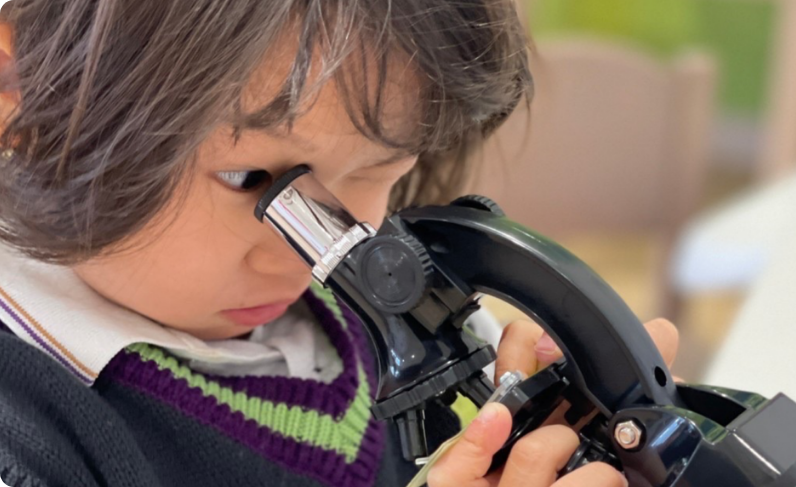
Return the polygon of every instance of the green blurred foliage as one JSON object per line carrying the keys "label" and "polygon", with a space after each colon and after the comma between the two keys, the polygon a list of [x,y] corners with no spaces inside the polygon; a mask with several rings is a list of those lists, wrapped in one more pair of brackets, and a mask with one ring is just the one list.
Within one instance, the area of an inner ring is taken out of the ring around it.
{"label": "green blurred foliage", "polygon": [[720,102],[725,111],[748,115],[758,115],[765,99],[776,10],[775,2],[758,0],[533,0],[530,23],[534,38],[541,39],[572,34],[598,36],[637,44],[659,56],[669,57],[690,47],[701,47],[715,54],[721,71]]}

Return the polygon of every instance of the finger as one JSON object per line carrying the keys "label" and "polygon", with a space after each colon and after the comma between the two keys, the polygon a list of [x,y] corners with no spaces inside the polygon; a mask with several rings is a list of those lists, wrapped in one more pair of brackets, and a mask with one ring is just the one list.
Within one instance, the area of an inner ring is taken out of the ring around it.
{"label": "finger", "polygon": [[594,487],[628,487],[628,482],[624,475],[609,465],[604,463],[597,462],[586,465],[563,477],[551,486],[554,487],[581,487],[585,486]]}
{"label": "finger", "polygon": [[503,445],[508,438],[511,429],[512,421],[511,415],[506,407],[498,403],[488,403],[468,427],[461,439],[437,463],[430,471],[427,480],[429,487],[485,487],[490,485],[488,480],[483,479],[491,464],[493,456]]}
{"label": "finger", "polygon": [[550,487],[555,481],[559,470],[563,468],[580,443],[577,434],[568,427],[557,425],[538,429],[521,438],[512,448],[505,466],[499,487]]}
{"label": "finger", "polygon": [[543,332],[540,326],[528,321],[520,320],[510,323],[504,330],[498,348],[495,366],[495,382],[497,383],[505,372],[518,370],[530,375],[537,371],[537,361],[532,351]]}
{"label": "finger", "polygon": [[[679,343],[679,333],[675,326],[666,319],[657,319],[646,323],[645,327],[658,348],[668,367],[672,366],[676,356]],[[540,353],[540,349],[545,352],[546,342],[555,346],[555,342],[545,333],[536,345],[537,359],[541,366],[545,366],[561,357],[561,352],[557,349],[545,353]],[[567,424],[564,417],[569,405],[565,402],[561,407],[557,408],[543,424],[543,426],[555,424]],[[580,420],[573,428],[577,431],[594,416],[590,414]],[[673,375],[673,380],[677,383],[685,383],[682,378]]]}
{"label": "finger", "polygon": [[673,366],[679,346],[679,333],[676,327],[672,323],[665,319],[660,318],[649,321],[644,326],[652,338],[661,354],[665,362],[670,369]]}
{"label": "finger", "polygon": [[487,482],[483,485],[490,487],[499,487],[503,471],[503,467],[501,467],[490,473],[483,479]]}
{"label": "finger", "polygon": [[564,355],[561,350],[552,338],[545,332],[541,338],[537,342],[535,348],[535,353],[539,368],[545,367],[556,361]]}
{"label": "finger", "polygon": [[[664,359],[668,367],[672,367],[676,357],[679,345],[679,334],[677,329],[672,323],[664,319],[660,318],[651,321],[645,324],[646,329],[652,338]],[[562,357],[562,352],[551,337],[545,332],[542,337],[536,343],[535,349],[538,366],[541,368],[550,364]]]}

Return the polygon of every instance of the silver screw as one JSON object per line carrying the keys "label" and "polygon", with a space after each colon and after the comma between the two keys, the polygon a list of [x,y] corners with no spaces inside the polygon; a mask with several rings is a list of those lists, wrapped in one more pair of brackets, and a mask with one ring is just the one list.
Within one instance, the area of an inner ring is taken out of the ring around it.
{"label": "silver screw", "polygon": [[293,203],[294,189],[292,188],[288,188],[282,195],[282,199],[283,199],[285,204],[289,204],[288,205]]}
{"label": "silver screw", "polygon": [[637,447],[641,444],[643,433],[643,431],[639,425],[633,420],[628,420],[617,425],[615,431],[615,439],[623,449],[629,450]]}

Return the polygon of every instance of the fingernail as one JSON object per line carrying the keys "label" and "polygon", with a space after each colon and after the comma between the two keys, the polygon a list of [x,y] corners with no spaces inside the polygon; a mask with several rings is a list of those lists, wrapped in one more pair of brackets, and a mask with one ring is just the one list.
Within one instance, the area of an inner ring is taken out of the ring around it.
{"label": "fingernail", "polygon": [[494,420],[498,415],[500,408],[499,404],[491,403],[487,403],[481,410],[478,415],[476,419],[480,422],[490,422]]}
{"label": "fingernail", "polygon": [[547,354],[552,354],[558,352],[558,347],[552,338],[545,332],[541,338],[535,345],[535,350],[540,353]]}

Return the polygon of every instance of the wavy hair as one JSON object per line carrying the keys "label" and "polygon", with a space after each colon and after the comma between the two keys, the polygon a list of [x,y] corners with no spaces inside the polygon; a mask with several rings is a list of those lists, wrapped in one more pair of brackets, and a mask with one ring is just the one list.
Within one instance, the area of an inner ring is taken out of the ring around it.
{"label": "wavy hair", "polygon": [[[472,146],[497,127],[532,90],[525,37],[512,0],[12,0],[3,7],[2,18],[14,28],[14,72],[0,73],[0,91],[19,93],[19,106],[5,123],[0,145],[14,154],[0,160],[0,239],[34,258],[55,263],[78,263],[106,251],[143,228],[175,193],[198,145],[221,123],[232,123],[236,129],[290,126],[314,91],[309,72],[336,83],[352,121],[365,136],[388,146],[409,149],[420,155],[418,165],[393,188],[392,209],[415,203],[441,202],[453,197],[471,172],[466,155]],[[407,55],[421,82],[421,129],[400,138],[382,126],[383,96],[391,54]],[[244,89],[257,67],[264,63],[286,26],[296,27],[297,47],[291,66],[274,98],[258,111],[244,114],[241,101]]]}

